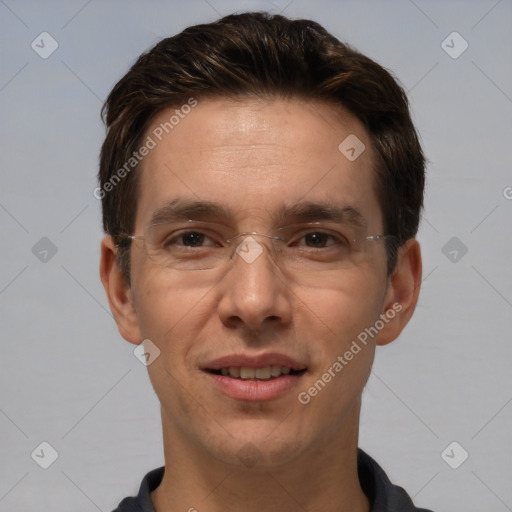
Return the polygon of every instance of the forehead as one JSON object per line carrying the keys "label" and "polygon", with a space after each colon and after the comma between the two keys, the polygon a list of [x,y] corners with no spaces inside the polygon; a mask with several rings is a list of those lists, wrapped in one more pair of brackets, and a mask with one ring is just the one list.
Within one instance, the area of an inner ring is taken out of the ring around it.
{"label": "forehead", "polygon": [[303,202],[337,204],[362,210],[369,225],[381,222],[373,185],[374,177],[372,150],[369,137],[361,122],[345,110],[327,103],[285,99],[264,100],[258,99],[231,100],[225,99],[199,100],[193,108],[182,109],[178,106],[161,111],[153,120],[145,135],[153,140],[154,146],[141,162],[136,226],[143,228],[154,211],[177,199],[200,201],[222,204],[242,222],[246,220],[261,221],[283,207]]}

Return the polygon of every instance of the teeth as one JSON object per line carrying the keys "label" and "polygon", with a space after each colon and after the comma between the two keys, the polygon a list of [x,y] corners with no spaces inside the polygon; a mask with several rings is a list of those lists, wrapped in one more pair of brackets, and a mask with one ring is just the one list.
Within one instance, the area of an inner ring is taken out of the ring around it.
{"label": "teeth", "polygon": [[240,370],[240,377],[243,379],[254,379],[255,377],[255,371],[253,368],[241,367]]}
{"label": "teeth", "polygon": [[230,377],[237,378],[241,377],[240,376],[240,368],[238,367],[230,367],[229,369],[229,373]]}
{"label": "teeth", "polygon": [[277,377],[277,376],[281,375],[281,367],[279,366],[271,366],[271,374],[273,377]]}
{"label": "teeth", "polygon": [[262,368],[236,367],[225,367],[220,369],[221,375],[225,376],[229,376],[232,378],[239,378],[245,380],[250,379],[267,380],[284,375],[289,375],[291,372],[291,368],[282,366],[267,366]]}
{"label": "teeth", "polygon": [[255,370],[255,377],[258,379],[262,379],[266,380],[271,378],[271,368],[272,367],[268,366],[267,367],[261,368]]}

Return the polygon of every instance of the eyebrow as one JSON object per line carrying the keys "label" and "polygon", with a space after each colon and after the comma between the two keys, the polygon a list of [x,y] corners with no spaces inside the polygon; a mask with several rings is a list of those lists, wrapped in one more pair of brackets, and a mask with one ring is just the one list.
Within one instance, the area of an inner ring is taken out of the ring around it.
{"label": "eyebrow", "polygon": [[[306,222],[329,221],[348,224],[362,230],[367,228],[368,224],[364,216],[355,206],[334,204],[330,202],[318,202],[304,201],[290,205],[282,205],[273,216],[275,222],[282,224],[286,222]],[[216,202],[191,200],[181,198],[177,198],[160,208],[154,211],[151,217],[150,225],[188,220],[199,220],[210,221],[214,219],[218,221],[226,221],[234,217],[233,211],[229,208]]]}
{"label": "eyebrow", "polygon": [[348,224],[360,229],[366,229],[368,224],[365,218],[362,214],[355,206],[334,204],[330,202],[308,202],[301,202],[288,206],[283,206],[278,213],[278,219],[281,221],[287,221],[291,219],[302,222],[329,221]]}
{"label": "eyebrow", "polygon": [[232,216],[232,212],[224,206],[218,203],[207,201],[188,200],[181,198],[177,198],[160,208],[154,211],[151,217],[150,225],[168,222],[182,221],[191,219],[194,220],[211,220],[211,218],[223,219],[227,219]]}

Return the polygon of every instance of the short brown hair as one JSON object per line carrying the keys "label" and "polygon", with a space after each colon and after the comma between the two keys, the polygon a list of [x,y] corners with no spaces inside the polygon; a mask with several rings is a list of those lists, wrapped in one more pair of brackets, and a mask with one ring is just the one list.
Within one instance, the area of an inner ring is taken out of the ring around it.
{"label": "short brown hair", "polygon": [[338,40],[317,23],[309,20],[292,20],[280,15],[254,12],[226,16],[216,22],[188,27],[179,34],[161,41],[149,51],[141,55],[125,76],[115,85],[102,108],[102,116],[107,128],[107,134],[101,150],[99,176],[103,215],[103,227],[119,244],[118,263],[129,283],[129,245],[120,244],[120,235],[133,233],[136,214],[138,178],[137,166],[113,183],[113,178],[139,148],[152,119],[164,108],[186,104],[192,98],[218,97],[241,98],[248,96],[281,97],[326,101],[334,105],[342,105],[362,122],[369,134],[376,156],[376,171],[375,188],[383,216],[385,234],[395,235],[387,242],[388,274],[395,268],[398,247],[416,235],[423,205],[425,160],[409,111],[406,94],[391,73],[372,60]]}

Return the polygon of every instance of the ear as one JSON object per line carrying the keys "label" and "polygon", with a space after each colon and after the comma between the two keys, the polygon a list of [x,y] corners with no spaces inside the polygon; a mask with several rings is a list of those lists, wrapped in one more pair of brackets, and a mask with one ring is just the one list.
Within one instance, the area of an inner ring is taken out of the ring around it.
{"label": "ear", "polygon": [[139,344],[142,340],[139,327],[131,289],[120,270],[116,260],[116,256],[118,249],[114,243],[111,236],[105,236],[102,241],[101,246],[100,275],[109,303],[110,308],[122,337],[134,344]]}
{"label": "ear", "polygon": [[420,289],[422,273],[422,265],[420,245],[416,239],[409,239],[399,250],[396,267],[389,281],[381,317],[385,324],[377,338],[377,345],[387,345],[398,337],[412,316],[417,304]]}

